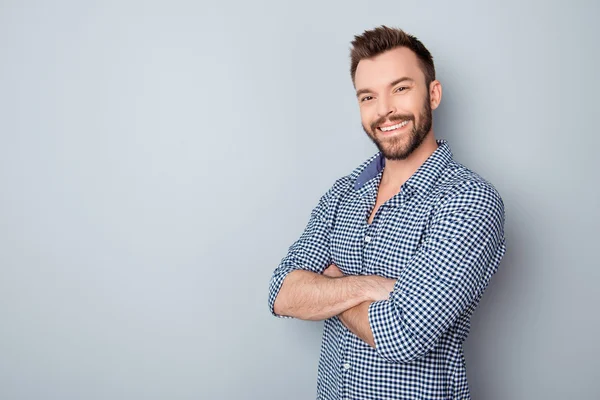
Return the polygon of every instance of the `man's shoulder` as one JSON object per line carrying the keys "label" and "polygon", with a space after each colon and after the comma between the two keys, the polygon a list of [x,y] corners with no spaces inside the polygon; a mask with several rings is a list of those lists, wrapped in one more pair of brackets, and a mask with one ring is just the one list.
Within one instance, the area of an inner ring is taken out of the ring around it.
{"label": "man's shoulder", "polygon": [[436,191],[441,203],[459,199],[464,202],[467,199],[474,204],[487,205],[491,206],[494,205],[503,208],[503,201],[499,192],[491,182],[464,165],[452,159],[436,184]]}

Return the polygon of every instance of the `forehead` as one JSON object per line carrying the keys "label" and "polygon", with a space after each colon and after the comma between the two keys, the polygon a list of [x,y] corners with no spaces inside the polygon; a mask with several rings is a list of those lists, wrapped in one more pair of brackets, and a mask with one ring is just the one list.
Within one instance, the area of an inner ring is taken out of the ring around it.
{"label": "forehead", "polygon": [[415,53],[411,50],[405,47],[400,47],[385,52],[379,55],[369,59],[363,59],[358,64],[355,75],[355,85],[357,90],[364,88],[373,88],[387,85],[394,80],[403,77],[407,77],[411,78],[417,82],[424,82],[424,75],[420,67],[419,61]]}

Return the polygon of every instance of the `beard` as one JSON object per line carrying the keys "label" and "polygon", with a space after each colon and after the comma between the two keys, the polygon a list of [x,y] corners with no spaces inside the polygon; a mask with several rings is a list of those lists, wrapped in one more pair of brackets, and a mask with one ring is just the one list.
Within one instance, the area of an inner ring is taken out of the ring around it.
{"label": "beard", "polygon": [[[391,160],[404,160],[419,147],[431,129],[432,125],[432,111],[430,103],[430,97],[428,93],[419,116],[419,126],[416,125],[414,114],[395,114],[388,117],[383,117],[378,119],[371,124],[369,129],[362,125],[364,131],[375,144],[385,158]],[[387,138],[378,138],[379,131],[377,127],[385,122],[387,120],[393,123],[395,122],[412,121],[413,127],[409,132]]]}

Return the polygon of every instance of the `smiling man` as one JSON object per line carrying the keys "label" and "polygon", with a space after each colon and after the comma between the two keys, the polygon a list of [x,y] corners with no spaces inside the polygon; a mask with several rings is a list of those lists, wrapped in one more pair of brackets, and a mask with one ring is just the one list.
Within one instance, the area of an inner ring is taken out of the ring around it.
{"label": "smiling man", "polygon": [[470,399],[462,345],[469,332],[471,316],[505,253],[503,201],[489,182],[454,160],[448,142],[435,139],[431,112],[439,106],[442,96],[442,86],[436,79],[432,55],[418,39],[400,30],[382,26],[354,37],[351,52],[351,76],[356,92],[363,129],[380,150],[348,175],[338,179],[317,204],[304,231],[275,270],[270,283],[269,306],[273,315],[310,320],[325,320],[317,382],[317,399]]}

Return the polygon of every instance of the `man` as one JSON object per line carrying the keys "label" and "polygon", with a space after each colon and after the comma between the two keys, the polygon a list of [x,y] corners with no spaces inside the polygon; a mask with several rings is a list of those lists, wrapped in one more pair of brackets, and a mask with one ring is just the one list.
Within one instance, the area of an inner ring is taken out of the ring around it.
{"label": "man", "polygon": [[380,150],[350,174],[336,181],[315,207],[305,230],[276,269],[270,283],[269,306],[273,315],[311,320],[325,320],[318,374],[317,393],[318,399],[470,399],[462,344],[469,332],[471,316],[505,252],[504,229],[504,207],[501,197],[491,184],[453,159],[448,142],[434,138],[431,112],[439,106],[442,95],[441,83],[436,80],[432,56],[418,39],[400,30],[382,26],[354,38],[351,51],[351,73],[364,130]]}

